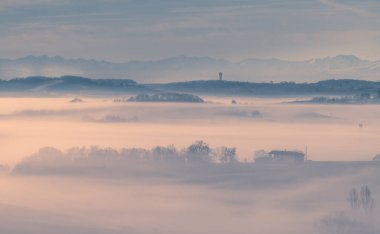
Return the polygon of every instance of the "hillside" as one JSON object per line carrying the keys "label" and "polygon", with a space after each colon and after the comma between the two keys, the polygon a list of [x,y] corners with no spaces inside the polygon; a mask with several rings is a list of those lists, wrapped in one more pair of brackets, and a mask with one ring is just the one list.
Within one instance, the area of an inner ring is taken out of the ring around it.
{"label": "hillside", "polygon": [[39,76],[34,77],[19,78],[8,80],[0,80],[0,92],[6,93],[11,92],[35,93],[54,92],[78,92],[82,91],[95,92],[134,92],[149,91],[147,87],[137,84],[134,80],[120,79],[92,79],[83,77],[73,76],[64,76],[57,78],[45,77]]}
{"label": "hillside", "polygon": [[247,82],[225,81],[210,80],[208,81],[195,81],[175,83],[159,84],[154,84],[146,85],[150,88],[155,90],[176,91],[203,94],[218,94],[243,95],[266,96],[288,96],[325,94],[330,95],[353,95],[367,92],[372,93],[377,93],[380,89],[380,82],[344,79],[343,79],[341,80],[326,80],[314,83],[299,83],[291,82],[269,83],[255,83]]}
{"label": "hillside", "polygon": [[133,94],[142,93],[178,92],[208,95],[223,95],[246,96],[307,96],[323,94],[326,95],[355,95],[365,93],[376,94],[380,89],[380,82],[356,80],[345,79],[339,80],[326,80],[314,83],[299,83],[291,82],[269,83],[259,83],[232,81],[204,80],[159,84],[140,84],[132,80],[120,79],[95,79],[73,76],[64,76],[59,78],[39,77],[34,77],[20,78],[8,80],[0,80],[0,92],[4,94],[9,93],[34,94],[76,92],[99,93],[98,92],[112,94],[129,93]]}

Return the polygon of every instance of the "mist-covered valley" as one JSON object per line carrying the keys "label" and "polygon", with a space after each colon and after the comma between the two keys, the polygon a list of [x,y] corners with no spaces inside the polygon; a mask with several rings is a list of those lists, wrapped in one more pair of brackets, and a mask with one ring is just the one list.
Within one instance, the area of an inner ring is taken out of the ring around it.
{"label": "mist-covered valley", "polygon": [[0,0],[0,234],[321,234],[380,234],[380,143],[380,0],[270,0],[145,0]]}
{"label": "mist-covered valley", "polygon": [[[225,146],[236,147],[239,159],[251,161],[255,151],[263,149],[268,150],[274,149],[303,150],[307,147],[310,159],[322,161],[351,160],[369,160],[380,151],[376,145],[379,128],[378,120],[380,115],[377,105],[339,105],[293,104],[285,102],[293,99],[235,98],[236,104],[230,104],[233,98],[203,97],[206,103],[149,103],[115,102],[115,98],[109,97],[99,98],[81,97],[82,102],[76,103],[70,102],[74,97],[50,98],[0,98],[1,138],[6,155],[3,161],[12,163],[46,146],[55,147],[62,150],[78,146],[87,146],[112,147],[117,149],[134,147],[150,149],[158,145],[164,146],[173,145],[182,148],[198,140],[203,140],[213,146]],[[24,145],[20,149],[14,145]]]}
{"label": "mist-covered valley", "polygon": [[[327,105],[306,103],[300,104],[288,103],[294,99],[202,96],[204,103],[181,103],[119,102],[120,97],[63,96],[34,98],[26,97],[4,97],[0,99],[0,141],[2,148],[1,165],[1,197],[0,212],[4,218],[0,221],[3,232],[8,233],[256,233],[360,233],[379,233],[377,204],[379,189],[378,177],[380,164],[372,159],[380,150],[377,144],[380,127],[379,119],[380,113],[376,105]],[[255,163],[255,153],[261,150],[298,150],[308,154],[304,163]],[[357,192],[358,206],[352,207],[349,197],[354,187]],[[361,195],[367,185],[371,196]],[[373,199],[373,205],[364,202]]]}

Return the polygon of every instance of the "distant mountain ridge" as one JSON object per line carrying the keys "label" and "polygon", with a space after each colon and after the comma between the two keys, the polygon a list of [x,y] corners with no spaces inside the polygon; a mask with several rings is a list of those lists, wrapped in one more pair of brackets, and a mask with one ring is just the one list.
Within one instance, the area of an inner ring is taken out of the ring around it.
{"label": "distant mountain ridge", "polygon": [[67,59],[58,56],[54,57],[42,56],[29,56],[17,59],[0,59],[0,79],[11,79],[17,77],[40,76],[51,76],[58,77],[66,75],[89,77],[100,79],[130,79],[135,80],[140,83],[157,83],[180,82],[194,80],[208,80],[217,79],[217,75],[219,71],[223,72],[226,79],[236,81],[263,82],[277,82],[284,81],[307,82],[315,82],[328,79],[341,79],[380,80],[380,61],[375,61],[363,60],[353,55],[340,55],[333,57],[328,57],[302,61],[289,61],[277,59],[248,59],[238,62],[233,62],[223,59],[216,59],[209,57],[195,57],[181,56],[152,61],[132,61],[124,63],[115,63],[103,61],[80,59]]}
{"label": "distant mountain ridge", "polygon": [[109,95],[138,94],[145,94],[149,93],[153,94],[165,92],[168,93],[178,93],[178,92],[191,94],[214,95],[241,96],[308,96],[324,94],[329,95],[341,95],[372,94],[380,95],[380,82],[347,79],[335,80],[326,80],[313,83],[278,82],[279,83],[265,82],[266,83],[217,80],[198,80],[186,82],[161,83],[149,84],[140,84],[132,80],[124,79],[94,79],[76,76],[66,76],[53,78],[37,76],[35,77],[19,78],[8,80],[0,80],[0,94],[5,95],[11,93],[15,94],[34,95],[73,93],[92,94],[105,93]]}

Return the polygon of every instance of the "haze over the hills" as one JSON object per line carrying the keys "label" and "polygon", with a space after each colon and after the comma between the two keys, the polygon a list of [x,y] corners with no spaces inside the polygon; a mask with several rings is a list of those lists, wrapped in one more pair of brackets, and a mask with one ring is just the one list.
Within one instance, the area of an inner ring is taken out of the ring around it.
{"label": "haze over the hills", "polygon": [[380,234],[380,144],[380,0],[0,0],[0,234],[241,234]]}
{"label": "haze over the hills", "polygon": [[277,82],[282,81],[313,82],[328,79],[347,79],[379,80],[380,74],[380,61],[372,61],[360,59],[354,55],[339,55],[334,57],[328,57],[299,61],[289,61],[277,59],[246,59],[239,62],[234,62],[224,59],[217,59],[210,57],[194,57],[180,56],[151,61],[131,61],[123,63],[115,63],[103,61],[80,59],[67,59],[62,57],[34,56],[29,56],[13,60],[9,59],[0,59],[0,79],[7,79],[30,76],[54,76],[73,75],[89,77],[101,79],[111,79],[120,78],[132,79],[140,83],[149,83],[216,79],[218,71],[224,71],[225,79],[239,81],[262,82],[267,82],[272,81]]}

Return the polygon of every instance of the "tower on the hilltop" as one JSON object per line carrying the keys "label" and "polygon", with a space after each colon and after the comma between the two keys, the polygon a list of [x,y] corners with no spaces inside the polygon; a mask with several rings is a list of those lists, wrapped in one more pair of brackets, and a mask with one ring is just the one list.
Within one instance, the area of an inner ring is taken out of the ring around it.
{"label": "tower on the hilltop", "polygon": [[223,73],[221,72],[219,72],[219,80],[222,81],[223,77]]}

